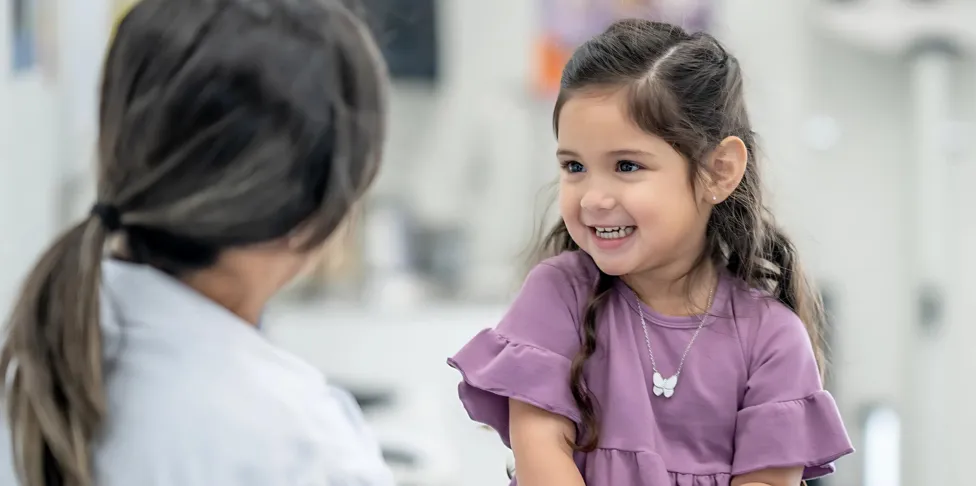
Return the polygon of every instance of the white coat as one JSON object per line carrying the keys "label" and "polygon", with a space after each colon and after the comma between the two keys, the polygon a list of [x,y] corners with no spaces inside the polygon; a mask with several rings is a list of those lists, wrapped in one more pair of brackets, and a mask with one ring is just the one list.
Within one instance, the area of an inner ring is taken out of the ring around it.
{"label": "white coat", "polygon": [[[108,414],[99,443],[94,448],[94,468],[97,486],[394,486],[393,478],[365,425],[358,407],[349,395],[329,385],[321,372],[267,341],[257,329],[173,278],[148,266],[105,260],[103,268],[102,317]],[[16,484],[10,458],[9,432],[0,441],[0,485]]]}

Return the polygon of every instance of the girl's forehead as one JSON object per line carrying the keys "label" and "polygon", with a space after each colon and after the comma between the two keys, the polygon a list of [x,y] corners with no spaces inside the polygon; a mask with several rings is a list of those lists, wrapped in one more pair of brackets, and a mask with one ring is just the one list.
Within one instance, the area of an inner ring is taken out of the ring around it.
{"label": "girl's forehead", "polygon": [[618,95],[603,95],[583,95],[575,96],[566,101],[559,114],[559,138],[567,137],[575,138],[588,132],[601,131],[605,130],[611,133],[616,133],[622,130],[626,132],[641,132],[629,116],[625,106]]}
{"label": "girl's forehead", "polygon": [[560,150],[579,152],[609,152],[623,150],[654,152],[658,150],[660,144],[667,144],[662,139],[646,132],[636,125],[627,110],[620,95],[574,96],[564,104],[559,115],[559,124],[558,143]]}

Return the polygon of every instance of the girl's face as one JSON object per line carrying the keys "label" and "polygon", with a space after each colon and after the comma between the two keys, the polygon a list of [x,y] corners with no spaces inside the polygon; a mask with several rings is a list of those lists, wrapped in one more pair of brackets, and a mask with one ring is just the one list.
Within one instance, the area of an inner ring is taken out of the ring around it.
{"label": "girl's face", "polygon": [[680,261],[696,259],[704,247],[705,229],[711,208],[712,196],[695,188],[690,179],[688,162],[664,140],[643,131],[629,118],[625,108],[626,99],[622,90],[610,94],[575,95],[563,106],[558,119],[558,157],[562,170],[559,195],[561,215],[571,236],[581,249],[588,253],[603,272],[617,276],[652,270]]}

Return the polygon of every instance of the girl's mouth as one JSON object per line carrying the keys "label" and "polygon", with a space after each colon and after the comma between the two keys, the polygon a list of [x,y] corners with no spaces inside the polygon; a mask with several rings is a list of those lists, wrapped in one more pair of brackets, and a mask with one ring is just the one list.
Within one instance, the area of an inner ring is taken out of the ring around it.
{"label": "girl's mouth", "polygon": [[636,229],[636,226],[615,226],[611,227],[589,227],[594,237],[594,243],[599,249],[608,251],[618,249],[630,240]]}
{"label": "girl's mouth", "polygon": [[608,240],[612,240],[621,239],[631,235],[636,228],[635,226],[618,226],[614,227],[591,227],[591,229],[598,238]]}

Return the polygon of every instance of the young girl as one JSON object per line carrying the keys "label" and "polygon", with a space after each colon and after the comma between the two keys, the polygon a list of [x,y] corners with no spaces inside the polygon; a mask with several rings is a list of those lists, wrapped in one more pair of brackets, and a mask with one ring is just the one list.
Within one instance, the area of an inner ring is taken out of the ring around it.
{"label": "young girl", "polygon": [[773,222],[762,200],[756,141],[745,108],[740,64],[713,38],[661,23],[631,20],[618,22],[577,50],[565,69],[554,115],[560,167],[560,221],[543,246],[552,255],[531,270],[520,293],[498,327],[480,333],[449,362],[464,375],[459,394],[471,417],[496,429],[516,456],[516,480],[520,486],[794,486],[833,471],[832,461],[853,451],[833,400],[820,384],[818,327],[822,320],[820,301],[801,272],[792,243]]}
{"label": "young girl", "polygon": [[67,230],[42,257],[29,276],[11,316],[0,356],[0,372],[7,377],[5,399],[11,452],[0,452],[0,483],[28,486],[258,486],[393,485],[393,479],[349,397],[329,386],[317,370],[266,342],[256,328],[265,303],[309,264],[377,174],[384,127],[386,73],[376,47],[364,26],[336,0],[142,0],[126,15],[111,46],[104,69],[99,118],[97,202],[90,216]]}

